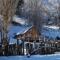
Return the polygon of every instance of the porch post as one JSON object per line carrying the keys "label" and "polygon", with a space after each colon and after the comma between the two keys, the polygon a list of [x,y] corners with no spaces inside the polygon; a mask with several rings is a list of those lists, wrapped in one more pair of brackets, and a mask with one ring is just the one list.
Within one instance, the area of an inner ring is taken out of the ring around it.
{"label": "porch post", "polygon": [[22,50],[23,48],[22,52],[23,50],[22,54],[24,55],[24,39],[22,39],[23,44],[22,42]]}

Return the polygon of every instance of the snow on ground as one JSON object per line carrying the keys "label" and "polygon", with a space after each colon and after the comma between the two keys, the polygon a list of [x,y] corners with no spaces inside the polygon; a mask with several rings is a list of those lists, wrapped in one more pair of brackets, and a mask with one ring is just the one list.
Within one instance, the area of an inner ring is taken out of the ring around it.
{"label": "snow on ground", "polygon": [[17,60],[60,60],[60,55],[58,54],[53,54],[51,55],[33,55],[28,58],[27,56],[4,56],[0,57],[0,60],[14,60],[12,59]]}

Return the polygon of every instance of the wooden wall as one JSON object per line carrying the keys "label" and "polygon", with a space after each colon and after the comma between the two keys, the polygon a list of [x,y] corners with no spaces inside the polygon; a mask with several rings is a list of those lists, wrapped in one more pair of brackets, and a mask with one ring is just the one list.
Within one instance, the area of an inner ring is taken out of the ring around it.
{"label": "wooden wall", "polygon": [[37,38],[38,38],[39,35],[38,32],[35,27],[32,27],[32,28],[27,31],[27,32],[23,34],[18,36],[18,38],[19,38],[26,40],[30,40],[28,39],[35,40]]}

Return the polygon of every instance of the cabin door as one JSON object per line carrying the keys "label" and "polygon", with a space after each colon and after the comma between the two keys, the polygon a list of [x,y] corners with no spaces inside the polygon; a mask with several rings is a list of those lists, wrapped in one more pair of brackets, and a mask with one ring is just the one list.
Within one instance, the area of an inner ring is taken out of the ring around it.
{"label": "cabin door", "polygon": [[33,49],[33,44],[29,43],[27,43],[25,44],[26,48],[26,54],[31,54],[31,53]]}

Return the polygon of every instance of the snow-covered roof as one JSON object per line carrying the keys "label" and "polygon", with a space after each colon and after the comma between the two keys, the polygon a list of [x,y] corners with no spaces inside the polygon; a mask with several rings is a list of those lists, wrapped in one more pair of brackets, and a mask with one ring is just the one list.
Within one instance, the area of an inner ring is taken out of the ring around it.
{"label": "snow-covered roof", "polygon": [[18,42],[16,41],[18,40],[14,39],[14,37],[17,32],[25,29],[24,27],[20,26],[11,25],[9,29],[9,31],[8,35],[10,38],[9,44],[14,44]]}
{"label": "snow-covered roof", "polygon": [[42,35],[50,38],[54,38],[55,40],[56,37],[60,37],[60,31],[59,27],[55,26],[44,26],[42,29],[41,33]]}
{"label": "snow-covered roof", "polygon": [[59,29],[60,27],[57,26],[45,25],[43,27],[54,29]]}
{"label": "snow-covered roof", "polygon": [[32,26],[27,26],[29,27],[25,26],[21,26],[17,25],[19,26],[13,25],[11,25],[9,29],[9,31],[8,35],[10,38],[9,44],[10,42],[10,44],[14,44],[18,41],[15,39],[14,40],[14,36],[17,35],[22,34],[28,31]]}
{"label": "snow-covered roof", "polygon": [[16,35],[23,34],[27,32],[28,30],[32,28],[32,26],[30,26],[28,27],[22,31],[17,33]]}
{"label": "snow-covered roof", "polygon": [[13,15],[13,22],[19,23],[19,24],[23,25],[27,25],[28,23],[27,24],[27,19],[21,18],[15,15],[14,17]]}

